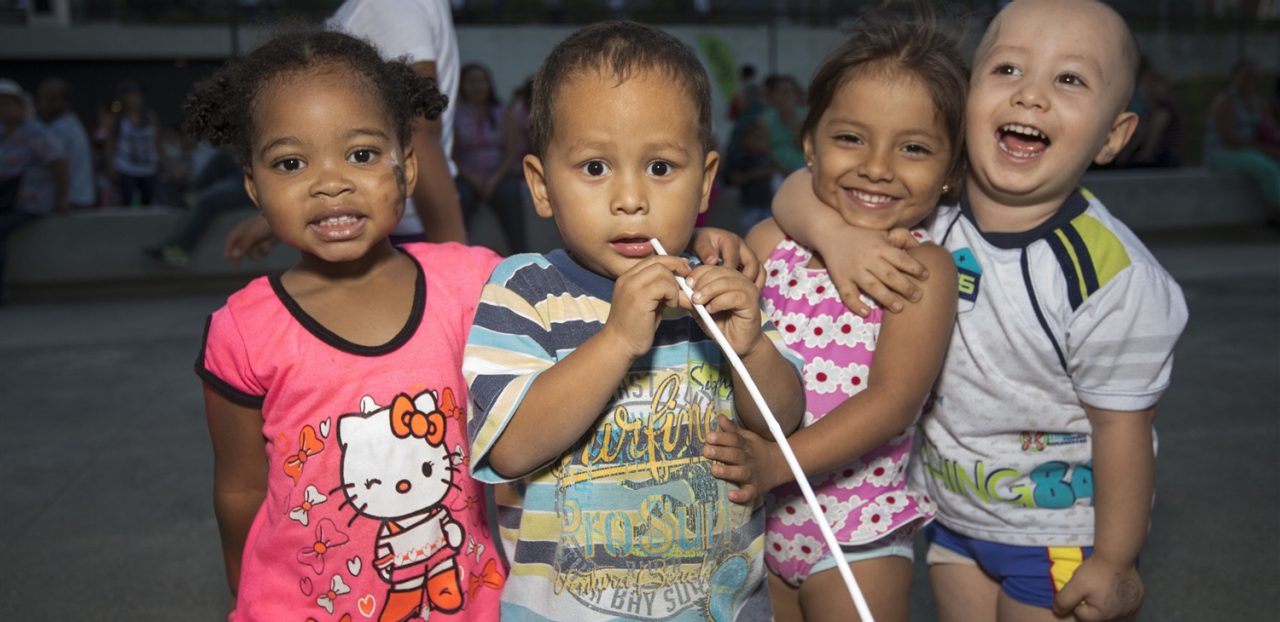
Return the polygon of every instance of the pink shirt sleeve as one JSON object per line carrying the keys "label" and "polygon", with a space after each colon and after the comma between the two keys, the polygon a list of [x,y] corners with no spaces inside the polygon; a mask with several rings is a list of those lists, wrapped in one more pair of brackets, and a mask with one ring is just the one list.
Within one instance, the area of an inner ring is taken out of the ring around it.
{"label": "pink shirt sleeve", "polygon": [[212,314],[207,322],[203,347],[196,365],[196,373],[207,383],[225,397],[238,404],[261,409],[266,391],[254,373],[245,340],[230,306],[225,306]]}

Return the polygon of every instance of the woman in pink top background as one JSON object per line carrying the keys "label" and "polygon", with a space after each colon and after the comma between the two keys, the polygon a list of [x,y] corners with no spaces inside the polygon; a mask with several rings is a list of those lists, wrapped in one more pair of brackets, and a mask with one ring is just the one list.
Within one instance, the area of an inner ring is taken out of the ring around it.
{"label": "woman in pink top background", "polygon": [[522,177],[512,171],[519,171],[518,163],[524,154],[520,148],[520,131],[495,93],[491,74],[485,66],[473,63],[462,66],[461,72],[458,107],[454,120],[454,137],[453,157],[458,167],[456,183],[465,218],[469,227],[481,203],[488,205],[498,220],[511,254],[527,251],[524,221],[524,209],[521,193],[525,191]]}

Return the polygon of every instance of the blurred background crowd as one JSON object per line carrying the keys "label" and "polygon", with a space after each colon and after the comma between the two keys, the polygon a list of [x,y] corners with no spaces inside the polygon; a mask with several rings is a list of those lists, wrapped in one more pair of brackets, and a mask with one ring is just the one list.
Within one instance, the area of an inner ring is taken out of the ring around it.
{"label": "blurred background crowd", "polygon": [[[191,85],[228,57],[245,51],[281,24],[318,23],[338,7],[340,0],[0,0],[1,43],[0,118],[0,251],[8,234],[45,215],[97,209],[132,209],[153,206],[186,211],[172,233],[137,250],[162,265],[184,267],[214,217],[225,210],[250,207],[234,157],[182,136],[181,103]],[[877,3],[852,0],[451,0],[462,65],[452,121],[456,188],[468,226],[487,208],[502,230],[504,253],[528,250],[529,207],[520,165],[527,148],[529,78],[540,56],[504,50],[508,33],[544,31],[547,47],[575,25],[615,16],[669,25],[695,41],[717,86],[717,136],[723,160],[716,198],[734,204],[733,223],[743,232],[766,215],[779,180],[804,164],[797,131],[804,117],[807,73],[862,6]],[[1208,167],[1260,178],[1280,176],[1280,81],[1277,77],[1280,0],[1119,0],[1112,2],[1130,22],[1146,52],[1131,107],[1143,119],[1135,138],[1111,168]],[[970,37],[982,28],[967,27],[1008,0],[964,0],[932,3],[944,18],[954,19]],[[806,49],[789,46],[786,32],[826,33]],[[1268,191],[1264,199],[1280,211],[1280,196]]]}

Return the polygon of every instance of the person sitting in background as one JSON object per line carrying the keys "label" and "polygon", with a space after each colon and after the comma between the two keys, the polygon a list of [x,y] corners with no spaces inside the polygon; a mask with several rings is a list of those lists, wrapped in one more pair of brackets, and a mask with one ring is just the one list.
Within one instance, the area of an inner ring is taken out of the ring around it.
{"label": "person sitting in background", "polygon": [[[8,238],[14,231],[52,211],[63,213],[67,211],[67,162],[61,146],[30,114],[29,98],[24,90],[14,81],[0,77],[0,304],[4,301],[4,279]],[[47,168],[52,178],[52,184],[28,184],[24,180],[31,172]],[[53,194],[44,192],[51,189]]]}
{"label": "person sitting in background", "polygon": [[1231,83],[1211,103],[1205,131],[1205,162],[1214,169],[1242,173],[1258,183],[1265,200],[1273,211],[1280,213],[1280,145],[1266,143],[1261,139],[1265,126],[1277,127],[1271,111],[1257,87],[1256,63],[1248,58],[1236,63],[1231,72]]}
{"label": "person sitting in background", "polygon": [[70,84],[63,79],[54,77],[42,81],[37,89],[37,110],[47,129],[59,142],[66,156],[67,168],[67,202],[70,208],[89,208],[95,204],[95,193],[92,158],[87,131],[72,109],[72,90]]}
{"label": "person sitting in background", "polygon": [[452,156],[458,167],[456,184],[465,219],[470,229],[481,203],[486,203],[494,212],[512,255],[526,250],[522,201],[520,197],[520,181],[510,170],[517,159],[513,142],[515,138],[507,126],[504,108],[494,92],[492,77],[488,69],[481,64],[469,63],[461,69],[459,99],[454,124],[455,139]]}
{"label": "person sitting in background", "polygon": [[160,245],[144,249],[144,254],[169,266],[184,267],[190,263],[192,253],[201,237],[208,228],[214,216],[223,211],[240,208],[250,208],[253,204],[244,187],[243,170],[230,151],[223,149],[217,151],[203,165],[191,183],[195,196],[191,209],[186,211],[174,232]]}
{"label": "person sitting in background", "polygon": [[127,79],[116,88],[121,107],[107,127],[106,156],[109,177],[115,184],[121,205],[132,206],[136,197],[141,205],[151,205],[160,168],[160,126],[157,114],[146,107],[145,94],[140,83]]}

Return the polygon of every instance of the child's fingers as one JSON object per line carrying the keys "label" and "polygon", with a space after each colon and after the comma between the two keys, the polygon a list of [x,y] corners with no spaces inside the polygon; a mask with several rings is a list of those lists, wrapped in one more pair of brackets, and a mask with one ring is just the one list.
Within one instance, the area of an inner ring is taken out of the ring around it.
{"label": "child's fingers", "polygon": [[747,454],[741,447],[723,446],[713,446],[708,444],[703,447],[702,453],[704,457],[726,465],[741,465],[747,463]]}
{"label": "child's fingers", "polygon": [[891,266],[899,271],[919,280],[927,280],[929,274],[926,266],[904,250],[896,250],[887,254],[885,258]]}
{"label": "child's fingers", "polygon": [[723,268],[712,268],[700,267],[694,270],[692,282],[689,287],[694,290],[693,302],[705,305],[709,313],[715,313],[728,309],[739,309],[758,300],[759,293],[745,276],[735,271]]}
{"label": "child's fingers", "polygon": [[706,445],[709,447],[717,447],[717,446],[736,449],[743,449],[744,441],[741,435],[735,431],[712,431],[707,435]]}
{"label": "child's fingers", "polygon": [[848,309],[857,315],[864,318],[870,314],[870,309],[861,299],[861,290],[855,282],[851,281],[832,279],[835,285],[842,301]]}
{"label": "child's fingers", "polygon": [[1062,588],[1054,598],[1052,608],[1055,614],[1061,617],[1071,614],[1075,609],[1081,605],[1084,597],[1084,591],[1079,582],[1068,581],[1066,585]]}
{"label": "child's fingers", "polygon": [[[882,307],[892,312],[900,312],[904,307],[904,301],[888,287],[876,276],[869,274],[858,285],[865,293]],[[858,304],[869,313],[870,309],[859,300]],[[854,308],[854,312],[865,317],[865,315]]]}
{"label": "child's fingers", "polygon": [[888,242],[893,246],[900,249],[906,249],[918,247],[920,243],[911,232],[907,229],[899,227],[890,230],[887,235]]}
{"label": "child's fingers", "polygon": [[914,278],[890,265],[886,266],[879,274],[875,274],[886,287],[903,298],[915,302],[919,300],[922,291]]}
{"label": "child's fingers", "polygon": [[752,484],[741,485],[736,489],[731,489],[728,493],[728,497],[731,502],[741,505],[750,505],[758,498],[758,488]]}

